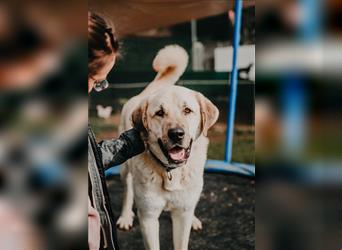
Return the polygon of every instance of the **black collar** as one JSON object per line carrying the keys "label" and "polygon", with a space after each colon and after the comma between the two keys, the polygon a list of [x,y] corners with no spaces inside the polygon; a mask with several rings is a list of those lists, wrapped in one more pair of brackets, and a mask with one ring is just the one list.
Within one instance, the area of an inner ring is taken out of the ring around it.
{"label": "black collar", "polygon": [[160,164],[167,172],[169,172],[174,169],[177,168],[169,164],[166,164],[159,159],[149,148],[148,150],[156,162]]}

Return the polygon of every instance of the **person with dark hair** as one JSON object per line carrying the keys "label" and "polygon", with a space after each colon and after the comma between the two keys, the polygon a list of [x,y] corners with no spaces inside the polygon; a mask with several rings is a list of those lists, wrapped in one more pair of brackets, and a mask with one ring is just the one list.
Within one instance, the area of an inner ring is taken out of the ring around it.
{"label": "person with dark hair", "polygon": [[[88,125],[88,176],[89,180],[88,201],[88,239],[89,249],[93,250],[98,249],[118,249],[118,245],[116,237],[116,229],[111,207],[104,174],[105,169],[122,163],[128,159],[144,151],[145,147],[140,135],[139,131],[133,128],[121,134],[118,139],[108,140],[97,143],[94,134]],[[113,25],[98,14],[92,12],[88,12],[88,94],[93,90],[101,91],[108,87],[108,81],[105,79],[115,63],[119,48],[119,44],[115,36]]]}

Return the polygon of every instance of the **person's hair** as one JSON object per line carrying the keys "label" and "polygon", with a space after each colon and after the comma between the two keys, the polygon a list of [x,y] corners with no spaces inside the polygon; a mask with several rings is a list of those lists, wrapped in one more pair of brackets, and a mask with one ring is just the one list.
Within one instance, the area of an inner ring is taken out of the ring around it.
{"label": "person's hair", "polygon": [[105,63],[101,60],[104,56],[109,55],[113,53],[117,53],[119,48],[119,43],[115,35],[114,27],[112,23],[108,20],[96,13],[89,10],[88,15],[88,76],[92,76],[96,74],[98,70],[102,68]]}

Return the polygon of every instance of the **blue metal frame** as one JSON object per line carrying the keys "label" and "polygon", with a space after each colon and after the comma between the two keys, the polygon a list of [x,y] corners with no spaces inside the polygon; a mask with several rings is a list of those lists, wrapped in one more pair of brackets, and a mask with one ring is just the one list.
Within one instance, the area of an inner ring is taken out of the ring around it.
{"label": "blue metal frame", "polygon": [[225,156],[224,161],[214,160],[208,160],[205,168],[206,172],[228,173],[232,173],[250,176],[255,176],[255,165],[251,165],[247,164],[232,162],[233,137],[234,133],[234,124],[235,118],[236,104],[238,81],[238,68],[237,64],[238,56],[238,52],[240,41],[240,35],[242,19],[242,14],[243,0],[235,0],[235,16],[233,48],[233,56],[232,69],[230,81],[230,88],[228,109],[227,124],[226,138],[225,147]]}
{"label": "blue metal frame", "polygon": [[300,2],[301,8],[304,12],[305,17],[302,21],[300,25],[299,34],[298,34],[300,38],[301,39],[306,42],[317,42],[320,36],[322,29],[322,22],[323,24],[322,15],[322,5],[323,1],[319,0],[301,0]]}
{"label": "blue metal frame", "polygon": [[241,163],[233,162],[228,163],[224,161],[218,160],[207,160],[206,166],[205,167],[205,171],[209,173],[229,173],[243,175],[253,177],[255,176],[255,166],[253,165]]}
{"label": "blue metal frame", "polygon": [[[295,68],[282,74],[283,80],[281,88],[282,98],[282,108],[284,125],[283,136],[283,142],[285,150],[289,157],[297,157],[302,154],[305,147],[306,137],[305,131],[306,123],[305,125],[307,110],[307,101],[305,81],[305,72],[303,73]],[[308,44],[314,44],[318,42],[320,37],[322,25],[321,5],[321,0],[301,0],[300,3],[301,8],[304,12],[305,17],[300,24],[297,36],[298,42]]]}
{"label": "blue metal frame", "polygon": [[285,72],[289,75],[283,75],[284,79],[281,85],[281,96],[284,126],[283,131],[283,137],[282,139],[285,153],[290,157],[297,157],[303,153],[303,149],[305,145],[305,119],[307,111],[306,105],[306,101],[304,77],[300,73],[290,72]]}
{"label": "blue metal frame", "polygon": [[[225,157],[224,161],[216,160],[207,160],[205,168],[205,172],[227,173],[231,173],[244,175],[249,176],[255,176],[255,165],[251,165],[247,164],[232,162],[232,152],[234,129],[235,112],[236,108],[236,102],[238,82],[238,69],[237,65],[239,44],[240,42],[240,33],[242,20],[242,16],[243,0],[235,0],[235,22],[234,26],[233,55],[232,69],[230,83],[229,104],[227,108],[228,109],[227,126],[225,148]],[[119,167],[115,167],[107,170],[105,176],[118,174],[120,172]]]}
{"label": "blue metal frame", "polygon": [[234,130],[234,123],[235,117],[236,103],[238,79],[238,67],[237,69],[238,52],[240,40],[240,35],[242,15],[242,0],[236,0],[235,5],[235,21],[234,30],[233,47],[234,53],[233,51],[233,56],[232,69],[230,83],[230,90],[228,111],[229,111],[227,118],[227,130],[226,134],[225,153],[225,162],[232,162],[232,150]]}

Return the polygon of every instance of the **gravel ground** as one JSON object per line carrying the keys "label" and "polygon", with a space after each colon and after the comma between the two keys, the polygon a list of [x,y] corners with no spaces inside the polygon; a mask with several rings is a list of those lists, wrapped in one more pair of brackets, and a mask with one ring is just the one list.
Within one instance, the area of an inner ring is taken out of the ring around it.
{"label": "gravel ground", "polygon": [[[232,250],[243,249],[255,249],[255,223],[254,219],[255,199],[255,184],[254,180],[237,176],[210,173],[205,175],[204,180],[204,188],[200,200],[196,209],[196,215],[202,222],[204,229],[198,232],[192,231],[190,237],[189,249],[193,250],[226,249]],[[127,250],[132,249],[136,250],[140,249],[144,249],[143,242],[139,227],[137,218],[135,218],[134,225],[130,231],[118,231],[118,238],[121,249]],[[109,179],[107,183],[109,188],[114,215],[118,217],[121,210],[123,188],[119,176],[114,176]],[[172,234],[171,221],[169,213],[163,212],[160,218],[160,235],[161,249],[166,250],[172,249]]]}

